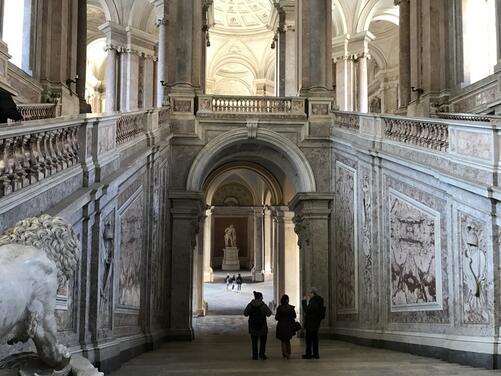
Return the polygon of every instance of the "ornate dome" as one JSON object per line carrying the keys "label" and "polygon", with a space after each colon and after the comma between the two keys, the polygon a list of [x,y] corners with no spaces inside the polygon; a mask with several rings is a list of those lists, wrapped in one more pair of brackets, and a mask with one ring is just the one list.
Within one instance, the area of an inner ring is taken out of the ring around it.
{"label": "ornate dome", "polygon": [[235,32],[245,32],[269,30],[272,8],[272,4],[270,0],[214,0],[214,11],[215,29],[223,31],[225,30]]}

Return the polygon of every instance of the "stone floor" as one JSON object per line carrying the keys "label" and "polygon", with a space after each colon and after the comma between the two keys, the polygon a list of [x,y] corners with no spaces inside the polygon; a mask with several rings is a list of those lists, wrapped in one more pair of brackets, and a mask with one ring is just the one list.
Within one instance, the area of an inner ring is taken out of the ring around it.
{"label": "stone floor", "polygon": [[241,291],[237,291],[237,284],[232,288],[231,284],[227,290],[224,280],[226,273],[222,272],[214,272],[214,283],[204,283],[204,300],[207,302],[209,315],[240,315],[253,297],[253,290],[262,292],[264,300],[267,304],[273,299],[273,285],[271,280],[253,284],[250,272],[241,271],[244,282]]}
{"label": "stone floor", "polygon": [[[473,368],[403,353],[358,346],[342,342],[325,340],[321,342],[321,360],[301,360],[302,344],[297,338],[293,342],[293,358],[288,361],[281,358],[280,344],[274,337],[274,329],[270,330],[267,361],[251,361],[250,356],[250,341],[246,333],[246,320],[240,316],[210,316],[194,320],[196,339],[192,342],[167,343],[158,350],[144,354],[123,365],[121,369],[113,373],[113,376],[165,376],[236,375],[240,376],[261,374],[274,376],[283,375],[293,376],[306,375],[363,376],[392,376],[396,375],[415,376],[419,375],[428,376],[468,376],[499,375],[499,372]],[[271,327],[274,320],[270,318],[269,323]]]}

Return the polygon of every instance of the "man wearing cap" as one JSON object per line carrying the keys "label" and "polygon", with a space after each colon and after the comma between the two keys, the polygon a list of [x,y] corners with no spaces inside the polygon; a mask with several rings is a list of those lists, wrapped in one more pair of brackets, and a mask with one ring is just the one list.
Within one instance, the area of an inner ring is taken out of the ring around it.
{"label": "man wearing cap", "polygon": [[[267,305],[263,301],[263,296],[261,292],[253,291],[254,298],[247,306],[244,312],[244,316],[249,317],[248,324],[249,322],[249,334],[251,335],[252,345],[252,354],[253,360],[257,360],[259,355],[259,359],[266,360],[266,346],[268,330],[267,323],[267,317],[271,316],[271,311]],[[258,341],[259,343],[259,354],[258,351]]]}
{"label": "man wearing cap", "polygon": [[316,288],[312,287],[309,291],[308,295],[304,297],[302,304],[304,317],[304,327],[306,331],[305,339],[306,343],[306,353],[301,357],[304,359],[319,359],[319,349],[318,334],[321,322],[325,317],[326,307],[325,309],[323,298],[318,295],[318,291]]}

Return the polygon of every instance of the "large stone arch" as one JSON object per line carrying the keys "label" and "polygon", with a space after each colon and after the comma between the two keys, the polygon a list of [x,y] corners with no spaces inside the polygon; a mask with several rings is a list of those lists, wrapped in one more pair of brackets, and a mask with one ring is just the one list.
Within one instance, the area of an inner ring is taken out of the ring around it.
{"label": "large stone arch", "polygon": [[229,131],[220,135],[209,142],[198,154],[193,162],[189,172],[186,184],[187,191],[198,192],[203,191],[203,185],[205,180],[221,157],[221,153],[226,149],[240,143],[244,143],[251,140],[257,143],[263,144],[281,153],[295,172],[295,178],[294,180],[296,191],[305,193],[316,192],[316,183],[313,171],[306,157],[295,143],[277,133],[267,129],[257,129],[254,135],[251,129],[244,128]]}

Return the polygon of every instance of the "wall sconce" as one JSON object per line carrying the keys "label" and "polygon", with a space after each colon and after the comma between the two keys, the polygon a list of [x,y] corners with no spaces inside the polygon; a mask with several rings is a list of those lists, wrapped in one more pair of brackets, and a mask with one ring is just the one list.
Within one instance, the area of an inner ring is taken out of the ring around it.
{"label": "wall sconce", "polygon": [[421,88],[417,88],[413,86],[411,86],[411,91],[414,92],[418,93],[418,95],[420,95],[424,93],[424,90]]}

